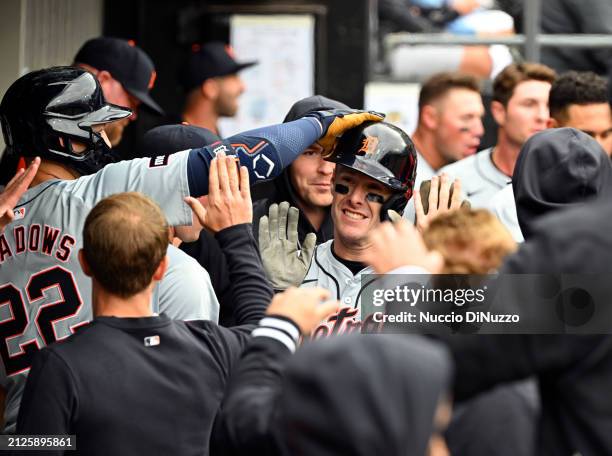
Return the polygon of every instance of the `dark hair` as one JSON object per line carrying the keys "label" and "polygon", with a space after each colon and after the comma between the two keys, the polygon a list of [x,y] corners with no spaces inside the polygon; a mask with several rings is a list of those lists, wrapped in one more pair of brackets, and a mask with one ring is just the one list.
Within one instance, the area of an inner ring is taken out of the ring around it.
{"label": "dark hair", "polygon": [[567,116],[567,110],[569,106],[574,104],[581,105],[591,104],[608,103],[608,85],[605,79],[592,72],[584,72],[568,71],[560,76],[552,85],[549,97],[549,107],[551,117],[558,121],[564,121]]}
{"label": "dark hair", "polygon": [[556,74],[553,69],[543,64],[526,62],[525,63],[511,64],[505,67],[495,78],[493,84],[493,100],[497,101],[506,107],[517,85],[525,81],[534,80],[552,83],[556,80]]}
{"label": "dark hair", "polygon": [[439,73],[434,75],[424,82],[419,95],[419,113],[424,106],[430,104],[434,101],[443,97],[452,89],[465,89],[480,93],[480,87],[477,78],[471,75],[454,72]]}

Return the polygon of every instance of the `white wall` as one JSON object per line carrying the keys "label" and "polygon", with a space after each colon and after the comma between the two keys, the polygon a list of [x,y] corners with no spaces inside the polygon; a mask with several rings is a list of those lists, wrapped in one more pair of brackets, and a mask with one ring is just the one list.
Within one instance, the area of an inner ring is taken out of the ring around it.
{"label": "white wall", "polygon": [[[101,35],[103,16],[103,0],[2,0],[0,6],[0,98],[12,83],[20,76],[30,71],[51,66],[70,64],[77,50],[89,38]],[[0,136],[0,155],[5,146]]]}

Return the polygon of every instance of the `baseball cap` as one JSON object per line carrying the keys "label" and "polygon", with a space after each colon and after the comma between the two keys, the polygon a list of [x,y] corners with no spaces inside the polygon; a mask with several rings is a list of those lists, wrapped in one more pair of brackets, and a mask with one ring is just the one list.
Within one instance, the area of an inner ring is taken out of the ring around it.
{"label": "baseball cap", "polygon": [[320,95],[315,95],[300,100],[293,104],[282,123],[284,123],[296,120],[313,111],[335,109],[351,109],[343,103],[337,101]]}
{"label": "baseball cap", "polygon": [[209,78],[224,76],[234,74],[246,68],[254,65],[258,63],[257,61],[241,62],[236,62],[232,47],[222,42],[209,42],[202,45],[193,45],[191,54],[181,75],[181,84],[186,91],[189,91]]}
{"label": "baseball cap", "polygon": [[140,157],[154,157],[169,154],[188,149],[203,147],[221,140],[221,138],[208,129],[199,127],[193,125],[177,124],[156,127],[148,131],[143,137],[140,146]]}
{"label": "baseball cap", "polygon": [[148,55],[131,41],[109,37],[99,37],[88,40],[77,53],[74,59],[75,64],[86,64],[99,70],[109,71],[113,78],[120,82],[126,91],[142,102],[142,104],[162,116],[164,113],[160,106],[150,97],[149,90],[153,87],[156,76],[156,72],[152,61]]}

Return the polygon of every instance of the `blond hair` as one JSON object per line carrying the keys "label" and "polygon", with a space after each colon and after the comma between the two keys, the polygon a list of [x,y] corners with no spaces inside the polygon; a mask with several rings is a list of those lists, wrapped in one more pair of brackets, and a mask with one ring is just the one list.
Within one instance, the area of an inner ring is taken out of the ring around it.
{"label": "blond hair", "polygon": [[508,231],[490,211],[483,209],[461,209],[443,214],[433,219],[423,236],[428,248],[438,250],[444,258],[445,262],[443,273],[448,274],[487,274],[497,269],[501,264],[505,256],[515,251],[517,247],[516,243]]}
{"label": "blond hair", "polygon": [[83,231],[83,254],[94,278],[109,292],[123,298],[127,298],[141,292],[151,283],[153,274],[166,254],[169,240],[169,233],[165,218],[157,204],[147,197],[137,192],[115,194],[100,201],[91,211],[86,219]]}

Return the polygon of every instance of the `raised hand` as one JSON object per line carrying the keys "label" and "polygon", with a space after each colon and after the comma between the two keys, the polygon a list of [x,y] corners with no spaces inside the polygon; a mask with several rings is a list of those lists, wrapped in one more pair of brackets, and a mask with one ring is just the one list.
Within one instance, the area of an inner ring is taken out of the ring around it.
{"label": "raised hand", "polygon": [[443,174],[440,176],[434,176],[431,180],[423,181],[420,188],[414,190],[414,199],[416,218],[416,227],[422,233],[429,225],[434,218],[441,214],[467,206],[469,209],[469,202],[465,201],[461,202],[461,181],[457,178],[453,183],[447,174]]}
{"label": "raised hand", "polygon": [[334,109],[336,110],[318,111],[313,111],[308,113],[305,117],[314,117],[318,119],[322,127],[322,133],[320,139],[316,142],[323,147],[322,157],[326,158],[332,154],[336,141],[345,131],[360,125],[365,122],[374,121],[381,121],[385,118],[384,114],[372,111],[355,110],[347,109]]}
{"label": "raised hand", "polygon": [[276,294],[266,312],[269,315],[281,316],[290,319],[299,327],[302,334],[307,335],[311,333],[319,323],[331,314],[337,311],[339,307],[339,301],[328,301],[331,293],[327,290],[322,288],[298,288],[292,287],[281,293]]}
{"label": "raised hand", "polygon": [[415,266],[423,268],[432,273],[439,273],[442,269],[444,262],[442,255],[435,251],[429,251],[425,245],[421,235],[407,220],[400,220],[394,223],[384,222],[370,233],[371,244],[364,262],[373,267],[376,273],[384,274],[403,266]]}
{"label": "raised hand", "polygon": [[11,222],[14,218],[14,211],[15,206],[34,178],[38,170],[40,163],[40,158],[36,157],[30,164],[26,170],[20,169],[6,186],[4,190],[0,195],[0,233],[4,231],[5,226]]}
{"label": "raised hand", "polygon": [[202,226],[214,233],[234,225],[245,223],[252,223],[252,205],[250,193],[248,170],[242,165],[238,171],[238,165],[235,157],[220,154],[211,161],[209,172],[209,192],[207,196],[197,199],[190,197],[184,198],[193,210]]}
{"label": "raised hand", "polygon": [[288,202],[283,202],[279,205],[273,203],[270,207],[268,216],[263,216],[260,220],[258,237],[260,253],[266,274],[274,289],[281,290],[294,286],[300,285],[308,270],[316,244],[316,236],[313,232],[307,235],[302,245],[301,252],[299,248],[298,232],[299,210],[290,206]]}

